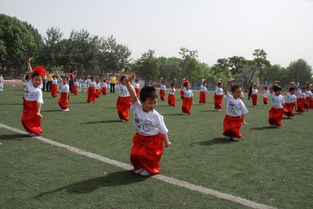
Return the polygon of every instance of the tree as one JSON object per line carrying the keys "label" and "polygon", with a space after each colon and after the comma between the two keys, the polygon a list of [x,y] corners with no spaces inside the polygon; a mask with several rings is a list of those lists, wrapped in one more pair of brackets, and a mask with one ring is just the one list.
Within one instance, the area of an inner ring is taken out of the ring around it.
{"label": "tree", "polygon": [[141,58],[136,61],[133,66],[133,71],[141,77],[142,79],[147,81],[152,80],[156,80],[158,77],[159,76],[160,60],[154,56],[155,52],[155,51],[150,49],[146,52],[142,54]]}
{"label": "tree", "polygon": [[270,64],[270,63],[267,59],[267,53],[262,49],[255,49],[254,54],[253,52],[254,59],[250,61],[248,61],[249,68],[250,68],[252,73],[251,74],[248,84],[250,84],[252,81],[253,77],[254,77],[256,72],[260,72],[263,68],[263,67],[271,65]]}
{"label": "tree", "polygon": [[173,57],[165,58],[167,57],[161,57],[157,59],[159,59],[160,65],[159,71],[160,71],[159,75],[160,75],[166,80],[170,81],[181,80],[182,78],[182,71],[180,65],[181,60],[179,58]]}
{"label": "tree", "polygon": [[291,62],[287,68],[287,76],[290,80],[291,81],[296,81],[297,83],[304,84],[307,82],[312,82],[312,67],[309,65],[308,65],[306,61],[302,59],[298,59],[298,60]]}

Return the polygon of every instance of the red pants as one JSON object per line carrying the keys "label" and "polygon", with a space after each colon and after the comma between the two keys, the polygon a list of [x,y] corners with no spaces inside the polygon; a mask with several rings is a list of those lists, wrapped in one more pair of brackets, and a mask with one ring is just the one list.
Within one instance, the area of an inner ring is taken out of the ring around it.
{"label": "red pants", "polygon": [[252,104],[253,106],[257,106],[258,102],[258,95],[256,94],[252,94],[251,96],[252,100]]}
{"label": "red pants", "polygon": [[97,87],[95,90],[95,98],[99,98],[100,96],[100,91]]}
{"label": "red pants", "polygon": [[305,100],[305,109],[308,110],[310,109],[310,101],[311,103],[310,99],[312,98],[307,97]]}
{"label": "red pants", "polygon": [[182,112],[187,114],[191,114],[191,109],[193,100],[192,98],[188,98],[184,97],[183,99],[182,108]]}
{"label": "red pants", "polygon": [[313,98],[312,96],[309,100],[309,105],[310,109],[313,109]]}
{"label": "red pants", "polygon": [[263,103],[264,105],[268,104],[268,98],[267,97],[263,97]]}
{"label": "red pants", "polygon": [[160,99],[164,101],[165,101],[165,90],[160,90]]}
{"label": "red pants", "polygon": [[58,97],[58,88],[57,84],[52,84],[51,87],[51,93],[52,97]]}
{"label": "red pants", "polygon": [[305,111],[305,99],[303,98],[297,98],[297,112],[302,113]]}
{"label": "red pants", "polygon": [[168,97],[168,104],[171,106],[176,106],[175,95],[173,94],[169,94]]}
{"label": "red pants", "polygon": [[134,167],[135,171],[141,168],[145,168],[149,173],[154,174],[158,174],[160,171],[160,162],[163,150],[163,138],[161,134],[160,134],[153,136],[143,136],[138,133],[136,133],[136,134],[133,138],[133,146],[131,150],[130,159],[131,162]]}
{"label": "red pants", "polygon": [[59,105],[62,110],[63,108],[63,110],[68,108],[69,104],[69,95],[70,97],[69,93],[61,93],[61,96],[58,102]]}
{"label": "red pants", "polygon": [[241,138],[242,135],[240,131],[241,126],[243,122],[242,117],[238,116],[239,117],[234,117],[227,115],[226,115],[224,119],[223,126],[224,127],[223,134],[225,136],[233,138]]}
{"label": "red pants", "polygon": [[140,95],[140,89],[139,88],[135,88],[135,92],[137,97],[141,96]]}
{"label": "red pants", "polygon": [[284,113],[284,109],[282,108],[276,108],[272,107],[269,112],[269,124],[272,125],[281,126],[283,125],[282,118],[282,117]]}
{"label": "red pants", "polygon": [[222,109],[222,107],[223,95],[216,95],[215,93],[214,98],[215,109],[218,110]]}
{"label": "red pants", "polygon": [[87,102],[90,103],[95,103],[95,95],[96,91],[95,87],[89,87],[88,90],[88,97]]}
{"label": "red pants", "polygon": [[77,86],[73,86],[72,88],[72,92],[76,97],[78,94],[78,87]]}
{"label": "red pants", "polygon": [[116,105],[119,117],[121,120],[125,120],[128,121],[129,119],[129,110],[131,106],[131,99],[130,95],[129,97],[120,97],[119,95],[117,102],[117,104]]}
{"label": "red pants", "polygon": [[206,102],[206,92],[200,91],[199,98],[199,103],[201,104],[205,104]]}
{"label": "red pants", "polygon": [[37,115],[38,107],[38,105],[36,101],[26,101],[23,97],[23,111],[21,120],[22,124],[27,132],[29,133],[36,134],[42,134],[43,132],[41,128],[41,117]]}
{"label": "red pants", "polygon": [[181,100],[182,99],[183,99],[185,94],[184,91],[180,91]]}
{"label": "red pants", "polygon": [[107,94],[107,88],[106,87],[102,87],[102,94],[105,95]]}
{"label": "red pants", "polygon": [[285,109],[284,115],[286,115],[288,117],[294,117],[294,111],[296,104],[297,103],[285,103],[284,109]]}

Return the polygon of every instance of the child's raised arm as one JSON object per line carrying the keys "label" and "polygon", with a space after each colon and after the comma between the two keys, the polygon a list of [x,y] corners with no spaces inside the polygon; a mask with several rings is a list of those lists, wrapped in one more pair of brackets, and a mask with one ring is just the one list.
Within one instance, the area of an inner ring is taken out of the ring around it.
{"label": "child's raised arm", "polygon": [[27,67],[27,71],[31,73],[32,73],[33,70],[32,69],[31,64],[30,64],[33,57],[32,57],[28,58],[28,59],[26,63]]}
{"label": "child's raised arm", "polygon": [[131,82],[135,75],[136,74],[132,72],[127,76],[126,77],[126,86],[129,92],[131,97],[132,103],[133,104],[138,101],[138,99],[136,95],[136,93],[131,83]]}
{"label": "child's raised arm", "polygon": [[229,94],[228,93],[228,88],[232,81],[234,81],[234,78],[229,78],[227,82],[225,84],[224,82],[223,90],[225,95]]}

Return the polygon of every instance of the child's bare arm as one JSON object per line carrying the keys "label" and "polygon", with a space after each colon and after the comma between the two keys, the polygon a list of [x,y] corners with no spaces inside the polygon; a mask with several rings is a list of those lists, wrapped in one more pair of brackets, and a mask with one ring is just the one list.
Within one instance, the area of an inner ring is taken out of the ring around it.
{"label": "child's bare arm", "polygon": [[171,142],[170,142],[167,134],[163,134],[162,137],[163,135],[163,141],[166,148],[170,146],[171,144]]}
{"label": "child's bare arm", "polygon": [[39,102],[40,103],[36,103],[38,104],[38,108],[37,115],[41,117],[43,117],[41,114],[41,103]]}
{"label": "child's bare arm", "polygon": [[137,103],[138,98],[137,98],[135,90],[132,85],[131,82],[132,79],[135,75],[136,74],[132,72],[127,76],[126,77],[126,86],[129,92],[131,97],[132,103],[133,105],[136,101]]}
{"label": "child's bare arm", "polygon": [[27,63],[27,68],[28,72],[32,73],[32,70],[33,72],[30,62],[31,64],[32,57],[31,57],[30,58],[29,57],[27,61],[26,65]]}

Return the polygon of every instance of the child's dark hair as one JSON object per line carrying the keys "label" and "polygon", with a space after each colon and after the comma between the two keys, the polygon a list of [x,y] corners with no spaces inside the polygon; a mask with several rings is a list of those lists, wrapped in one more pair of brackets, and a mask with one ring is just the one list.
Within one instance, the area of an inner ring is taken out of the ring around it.
{"label": "child's dark hair", "polygon": [[140,101],[144,102],[145,101],[149,98],[153,99],[158,98],[157,92],[155,88],[151,86],[146,86],[142,88],[140,92]]}
{"label": "child's dark hair", "polygon": [[125,77],[126,79],[126,75],[122,75],[120,79],[120,82],[122,82]]}
{"label": "child's dark hair", "polygon": [[289,92],[295,91],[295,87],[291,87],[290,89],[289,87]]}
{"label": "child's dark hair", "polygon": [[280,91],[282,91],[282,88],[281,87],[276,85],[276,86],[273,87],[273,91],[275,92]]}
{"label": "child's dark hair", "polygon": [[34,79],[32,78],[39,76],[40,77],[42,76],[38,73],[36,72],[31,74],[31,78]]}
{"label": "child's dark hair", "polygon": [[231,88],[231,92],[233,93],[237,90],[241,88],[239,85],[233,85]]}
{"label": "child's dark hair", "polygon": [[171,83],[170,87],[172,88],[176,85],[174,83]]}

